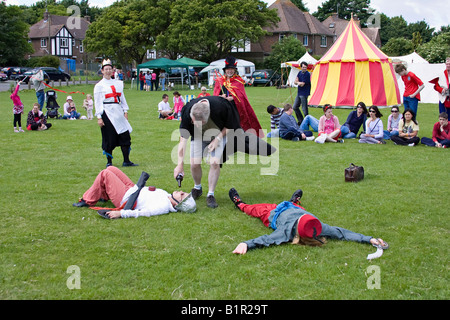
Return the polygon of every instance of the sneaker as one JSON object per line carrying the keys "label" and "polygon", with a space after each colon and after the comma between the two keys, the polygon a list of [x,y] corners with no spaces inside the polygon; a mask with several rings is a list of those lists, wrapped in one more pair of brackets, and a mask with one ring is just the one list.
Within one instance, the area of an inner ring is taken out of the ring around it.
{"label": "sneaker", "polygon": [[299,189],[295,191],[292,196],[290,200],[289,201],[296,204],[300,204],[300,200],[303,194],[303,191],[300,189]]}
{"label": "sneaker", "polygon": [[14,128],[14,132],[17,133],[20,131],[16,129],[15,130]]}
{"label": "sneaker", "polygon": [[306,139],[304,140],[308,141],[312,141],[316,138],[313,136],[309,136],[311,137],[306,137]]}
{"label": "sneaker", "polygon": [[340,143],[344,143],[344,139],[338,139],[337,142]]}
{"label": "sneaker", "polygon": [[131,162],[123,162],[122,166],[125,167],[129,167],[138,166],[138,164],[136,164],[130,161]]}
{"label": "sneaker", "polygon": [[408,146],[413,147],[416,145],[414,143],[410,143],[409,145],[408,143]]}
{"label": "sneaker", "polygon": [[301,139],[299,137],[295,137],[290,140],[292,141],[298,141]]}
{"label": "sneaker", "polygon": [[81,197],[77,203],[73,203],[73,206],[76,207],[87,207],[89,206]]}
{"label": "sneaker", "polygon": [[217,208],[218,206],[218,205],[214,196],[213,195],[209,195],[208,197],[207,195],[206,203],[208,207],[213,208]]}
{"label": "sneaker", "polygon": [[202,194],[202,188],[198,189],[194,188],[192,188],[191,193],[194,200],[198,199]]}
{"label": "sneaker", "polygon": [[244,203],[241,199],[238,193],[237,193],[236,189],[232,188],[229,191],[229,196],[231,200],[239,210],[239,204]]}
{"label": "sneaker", "polygon": [[25,131],[21,128],[20,127],[19,132],[23,132]]}

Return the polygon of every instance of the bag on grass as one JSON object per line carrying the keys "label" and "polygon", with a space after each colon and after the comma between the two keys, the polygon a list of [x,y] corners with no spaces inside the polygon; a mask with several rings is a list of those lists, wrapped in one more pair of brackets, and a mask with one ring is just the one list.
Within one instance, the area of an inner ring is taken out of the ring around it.
{"label": "bag on grass", "polygon": [[364,168],[361,166],[355,166],[352,162],[349,167],[345,169],[345,181],[348,182],[357,182],[364,179]]}

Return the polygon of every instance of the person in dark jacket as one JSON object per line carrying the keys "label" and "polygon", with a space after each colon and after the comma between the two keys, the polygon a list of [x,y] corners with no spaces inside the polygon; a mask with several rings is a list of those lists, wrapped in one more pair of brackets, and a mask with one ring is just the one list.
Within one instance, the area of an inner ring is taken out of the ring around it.
{"label": "person in dark jacket", "polygon": [[306,117],[308,114],[308,96],[310,95],[311,87],[311,74],[307,71],[308,65],[304,60],[300,65],[301,69],[296,78],[294,84],[298,85],[298,89],[297,96],[294,102],[293,108],[295,112],[298,121],[298,125],[300,125],[304,118],[299,108],[301,103],[304,116]]}

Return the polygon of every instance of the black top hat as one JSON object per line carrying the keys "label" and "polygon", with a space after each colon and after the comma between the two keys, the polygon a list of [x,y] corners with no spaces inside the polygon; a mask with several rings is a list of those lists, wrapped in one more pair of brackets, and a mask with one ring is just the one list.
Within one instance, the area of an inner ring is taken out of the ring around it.
{"label": "black top hat", "polygon": [[225,72],[225,69],[232,68],[237,69],[237,62],[235,58],[231,56],[228,56],[225,60],[225,67],[223,69]]}

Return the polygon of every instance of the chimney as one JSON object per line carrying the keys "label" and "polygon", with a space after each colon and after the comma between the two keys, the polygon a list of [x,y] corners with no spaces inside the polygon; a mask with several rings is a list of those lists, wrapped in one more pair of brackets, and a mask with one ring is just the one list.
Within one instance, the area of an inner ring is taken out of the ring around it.
{"label": "chimney", "polygon": [[44,21],[48,21],[49,17],[49,12],[47,11],[45,11],[43,15]]}

